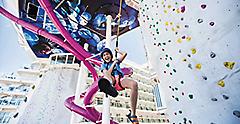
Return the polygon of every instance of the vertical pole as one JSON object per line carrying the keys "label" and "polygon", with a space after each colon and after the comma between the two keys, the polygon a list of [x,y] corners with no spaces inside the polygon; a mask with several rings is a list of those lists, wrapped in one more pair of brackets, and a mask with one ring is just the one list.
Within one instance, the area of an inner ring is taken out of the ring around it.
{"label": "vertical pole", "polygon": [[[78,79],[75,95],[74,103],[79,106],[83,106],[83,99],[80,99],[80,96],[82,92],[86,90],[87,84],[87,75],[88,77],[87,67],[82,63],[84,62],[81,62],[81,66],[80,67]],[[79,115],[74,112],[72,112],[71,120],[71,124],[75,124],[80,123],[83,118],[83,117]],[[84,47],[86,50],[88,46],[88,44],[85,44]]]}
{"label": "vertical pole", "polygon": [[[102,119],[102,124],[110,124],[110,98],[106,95],[105,94],[103,100],[103,104]],[[111,38],[111,22],[112,18],[109,14],[107,17],[106,32],[106,46],[104,47],[110,48]]]}
{"label": "vertical pole", "polygon": [[106,46],[104,47],[110,48],[111,47],[110,42],[111,44],[111,34],[112,36],[111,31],[111,22],[112,18],[109,14],[107,17],[106,28]]}
{"label": "vertical pole", "polygon": [[43,29],[45,29],[46,24],[46,20],[47,16],[46,12],[44,12],[44,16],[43,25]]}

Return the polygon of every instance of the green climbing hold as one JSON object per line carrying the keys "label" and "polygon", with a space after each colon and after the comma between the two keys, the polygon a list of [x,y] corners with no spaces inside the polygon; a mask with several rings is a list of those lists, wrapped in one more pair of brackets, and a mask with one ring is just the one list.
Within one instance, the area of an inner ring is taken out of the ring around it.
{"label": "green climbing hold", "polygon": [[165,66],[170,67],[170,64],[169,63]]}

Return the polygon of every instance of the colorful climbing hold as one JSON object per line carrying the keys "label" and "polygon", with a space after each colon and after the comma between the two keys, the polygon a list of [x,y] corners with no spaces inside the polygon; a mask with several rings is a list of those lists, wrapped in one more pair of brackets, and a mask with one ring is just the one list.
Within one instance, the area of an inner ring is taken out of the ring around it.
{"label": "colorful climbing hold", "polygon": [[201,7],[203,9],[205,9],[207,5],[206,4],[202,4]]}
{"label": "colorful climbing hold", "polygon": [[178,9],[175,11],[178,13],[180,13],[180,10]]}
{"label": "colorful climbing hold", "polygon": [[165,66],[170,67],[170,64],[169,63]]}
{"label": "colorful climbing hold", "polygon": [[165,22],[165,25],[168,26],[170,24],[167,22]]}
{"label": "colorful climbing hold", "polygon": [[190,99],[193,99],[193,94],[190,94],[188,95]]}
{"label": "colorful climbing hold", "polygon": [[179,110],[179,114],[182,114],[182,112],[183,111]]}
{"label": "colorful climbing hold", "polygon": [[217,98],[211,98],[212,101],[217,101]]}
{"label": "colorful climbing hold", "polygon": [[164,13],[167,14],[167,10],[164,10]]}
{"label": "colorful climbing hold", "polygon": [[188,68],[192,69],[192,66],[189,62],[188,67]]}
{"label": "colorful climbing hold", "polygon": [[196,49],[194,48],[191,49],[193,55],[194,54],[196,53]]}
{"label": "colorful climbing hold", "polygon": [[197,70],[198,68],[200,71],[201,68],[201,64],[197,63],[199,64],[196,64],[195,68],[196,67]]}
{"label": "colorful climbing hold", "polygon": [[235,64],[235,62],[224,62],[224,66],[229,69],[233,69],[233,68]]}
{"label": "colorful climbing hold", "polygon": [[210,56],[212,58],[216,57],[216,55],[213,51],[212,53],[211,51]]}
{"label": "colorful climbing hold", "polygon": [[206,76],[202,76],[203,79],[206,80],[207,80],[207,77]]}
{"label": "colorful climbing hold", "polygon": [[240,111],[236,110],[234,110],[233,112],[233,116],[234,115],[239,118],[240,118]]}
{"label": "colorful climbing hold", "polygon": [[184,92],[180,93],[183,95],[184,95]]}
{"label": "colorful climbing hold", "polygon": [[185,6],[182,6],[181,8],[181,12],[184,13],[186,9]]}
{"label": "colorful climbing hold", "polygon": [[182,84],[184,84],[184,81],[179,82]]}
{"label": "colorful climbing hold", "polygon": [[222,87],[226,86],[225,85],[224,80],[220,80],[217,84]]}
{"label": "colorful climbing hold", "polygon": [[169,10],[171,7],[171,5],[168,5]]}
{"label": "colorful climbing hold", "polygon": [[203,19],[198,19],[197,21],[198,23],[202,23],[203,21]]}
{"label": "colorful climbing hold", "polygon": [[186,39],[186,41],[190,41],[192,39],[189,35]]}
{"label": "colorful climbing hold", "polygon": [[225,95],[222,95],[225,100],[229,99],[229,97]]}
{"label": "colorful climbing hold", "polygon": [[178,38],[177,42],[180,43],[182,43],[182,39],[180,38]]}
{"label": "colorful climbing hold", "polygon": [[209,24],[210,26],[214,26],[215,23],[214,22],[210,22]]}

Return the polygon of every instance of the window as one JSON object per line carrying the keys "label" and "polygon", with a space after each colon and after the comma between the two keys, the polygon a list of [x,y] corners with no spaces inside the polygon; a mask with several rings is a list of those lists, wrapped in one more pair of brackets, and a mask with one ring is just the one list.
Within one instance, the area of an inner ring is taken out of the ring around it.
{"label": "window", "polygon": [[38,6],[34,5],[34,4],[29,2],[28,4],[27,11],[27,17],[32,20],[35,21],[37,20],[38,10]]}
{"label": "window", "polygon": [[0,122],[1,124],[8,123],[11,117],[9,112],[0,112]]}
{"label": "window", "polygon": [[165,102],[163,93],[161,92],[161,88],[159,83],[155,85],[153,91],[153,93],[155,97],[155,99],[157,110],[160,110],[166,108],[166,103]]}

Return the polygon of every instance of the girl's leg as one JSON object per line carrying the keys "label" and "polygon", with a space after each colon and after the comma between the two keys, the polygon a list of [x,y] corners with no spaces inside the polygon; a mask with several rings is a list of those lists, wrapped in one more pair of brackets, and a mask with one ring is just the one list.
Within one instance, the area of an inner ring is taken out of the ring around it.
{"label": "girl's leg", "polygon": [[131,105],[132,115],[136,115],[136,110],[138,95],[138,85],[136,81],[129,79],[125,79],[127,78],[123,79],[121,83],[124,88],[132,89],[131,90],[130,95],[130,99]]}

